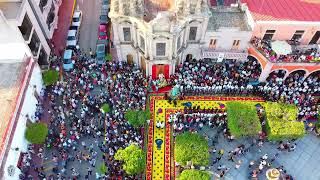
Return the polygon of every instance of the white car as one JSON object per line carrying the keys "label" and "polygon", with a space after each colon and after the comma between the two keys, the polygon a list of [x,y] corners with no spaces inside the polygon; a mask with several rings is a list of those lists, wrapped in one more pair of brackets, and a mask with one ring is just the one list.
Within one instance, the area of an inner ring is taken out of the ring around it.
{"label": "white car", "polygon": [[75,48],[77,44],[77,40],[78,38],[77,34],[77,30],[69,30],[68,33],[66,45],[67,49],[70,48]]}
{"label": "white car", "polygon": [[82,12],[78,10],[76,10],[73,15],[72,22],[72,26],[77,26],[79,28],[81,26],[82,16]]}

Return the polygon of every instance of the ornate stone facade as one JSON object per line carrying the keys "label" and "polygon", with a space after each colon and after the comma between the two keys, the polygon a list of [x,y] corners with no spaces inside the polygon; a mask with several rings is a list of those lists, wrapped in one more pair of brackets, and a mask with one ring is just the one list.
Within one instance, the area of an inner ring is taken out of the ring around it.
{"label": "ornate stone facade", "polygon": [[200,57],[200,46],[204,41],[207,25],[211,14],[206,0],[146,0],[112,0],[109,16],[111,18],[113,34],[113,42],[117,52],[119,60],[137,64],[145,71],[146,75],[151,75],[155,77],[160,73],[168,75],[173,73],[176,65],[189,54],[193,54],[193,57]]}

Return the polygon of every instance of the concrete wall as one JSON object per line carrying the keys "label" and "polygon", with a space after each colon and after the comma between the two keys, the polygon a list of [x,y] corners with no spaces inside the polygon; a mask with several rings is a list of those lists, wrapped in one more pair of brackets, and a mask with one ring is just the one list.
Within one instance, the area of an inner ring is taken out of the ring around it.
{"label": "concrete wall", "polygon": [[206,33],[204,40],[205,42],[203,46],[205,48],[209,48],[210,41],[211,39],[215,39],[217,40],[215,49],[228,50],[232,50],[234,40],[240,40],[240,44],[238,50],[242,51],[247,49],[249,43],[252,35],[252,32],[250,31],[241,31],[235,28],[231,29],[232,28],[221,28],[217,31],[210,31]]}
{"label": "concrete wall", "polygon": [[[320,31],[320,23],[316,22],[292,22],[278,21],[274,21],[266,22],[268,21],[260,22],[259,21],[255,23],[255,24],[253,32],[253,36],[260,37],[258,38],[263,38],[264,35],[267,30],[276,30],[276,31],[273,37],[273,40],[290,40],[294,34],[296,30],[303,30],[305,31],[302,37],[300,42],[303,44],[308,44],[314,35],[317,31]],[[319,40],[318,43],[320,43]]]}
{"label": "concrete wall", "polygon": [[[31,75],[30,83],[26,85],[27,90],[26,91],[25,98],[21,100],[22,106],[21,112],[15,116],[19,116],[16,129],[14,133],[12,142],[10,147],[8,147],[9,151],[5,165],[4,172],[4,179],[8,180],[19,179],[19,173],[20,171],[16,166],[19,158],[20,152],[27,152],[27,147],[28,143],[24,136],[24,135],[26,128],[26,115],[29,115],[29,118],[33,116],[36,110],[36,104],[38,103],[37,100],[34,95],[34,91],[37,91],[39,95],[43,86],[42,79],[41,71],[40,68],[36,62],[35,66]],[[9,176],[7,172],[7,168],[11,165],[15,167],[16,167],[14,176]],[[14,149],[19,148],[18,152]],[[36,88],[33,88],[35,84]]]}
{"label": "concrete wall", "polygon": [[36,57],[34,58],[38,58],[40,53],[41,48],[43,47],[45,52],[47,53],[48,57],[48,59],[51,51],[51,50],[49,45],[44,34],[43,33],[35,15],[32,10],[29,3],[26,1],[24,1],[20,15],[17,18],[17,24],[15,25],[19,26],[21,25],[26,14],[27,14],[33,26],[30,36],[29,40],[25,42],[28,43],[26,44],[30,43],[33,34],[35,31],[38,36],[41,44],[38,52]]}

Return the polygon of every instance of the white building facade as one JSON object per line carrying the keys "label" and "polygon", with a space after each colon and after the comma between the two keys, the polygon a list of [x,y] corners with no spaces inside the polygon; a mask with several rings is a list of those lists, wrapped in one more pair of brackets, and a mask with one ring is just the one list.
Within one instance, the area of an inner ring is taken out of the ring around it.
{"label": "white building facade", "polygon": [[54,31],[57,27],[58,19],[58,13],[62,0],[2,0],[0,3],[0,11],[2,11],[8,22],[12,25],[18,27],[26,43],[29,47],[31,52],[32,52],[33,58],[37,59],[40,66],[43,67],[47,67],[49,63],[49,57],[51,50],[49,42],[53,35]]}
{"label": "white building facade", "polygon": [[[195,59],[208,58],[217,59],[217,56],[228,52],[224,58],[232,57],[245,58],[246,54],[247,44],[251,37],[251,28],[247,25],[245,11],[237,6],[223,8],[225,9],[211,7],[208,0],[149,0],[145,1],[141,0],[126,1],[122,0],[113,0],[111,3],[111,10],[109,14],[112,24],[113,43],[116,49],[119,60],[137,64],[144,71],[146,75],[155,78],[161,73],[168,78],[170,74],[174,73],[175,67],[186,59]],[[225,13],[228,14],[228,18],[232,20],[236,15],[242,22],[234,23],[223,23]]]}

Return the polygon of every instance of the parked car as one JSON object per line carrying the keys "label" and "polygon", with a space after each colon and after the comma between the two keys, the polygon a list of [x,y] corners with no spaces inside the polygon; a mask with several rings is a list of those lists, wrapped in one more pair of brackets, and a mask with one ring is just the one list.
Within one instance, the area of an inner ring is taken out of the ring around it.
{"label": "parked car", "polygon": [[65,71],[69,71],[73,69],[74,65],[72,58],[73,54],[73,50],[68,49],[66,50],[65,51],[63,57],[63,68]]}
{"label": "parked car", "polygon": [[108,15],[100,15],[99,20],[100,18],[100,24],[102,24],[106,25],[109,21]]}
{"label": "parked car", "polygon": [[105,63],[105,59],[106,47],[105,43],[98,43],[96,47],[96,59],[98,64],[103,64]]}
{"label": "parked car", "polygon": [[81,26],[82,18],[82,12],[78,10],[76,10],[73,15],[72,22],[72,26],[75,26],[79,28]]}
{"label": "parked car", "polygon": [[66,45],[67,49],[72,49],[76,48],[78,36],[77,35],[77,30],[69,30],[68,33]]}
{"label": "parked car", "polygon": [[109,5],[109,0],[103,0],[102,3],[102,5]]}
{"label": "parked car", "polygon": [[104,40],[108,39],[107,34],[107,25],[101,24],[100,23],[98,30],[98,40]]}

